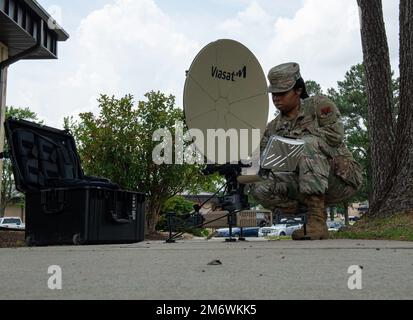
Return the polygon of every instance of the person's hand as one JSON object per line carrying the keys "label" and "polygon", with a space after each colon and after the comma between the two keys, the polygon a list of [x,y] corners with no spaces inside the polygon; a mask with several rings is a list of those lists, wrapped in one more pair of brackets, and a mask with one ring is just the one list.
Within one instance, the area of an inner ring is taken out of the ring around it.
{"label": "person's hand", "polygon": [[302,129],[296,129],[291,131],[286,135],[285,136],[286,138],[290,138],[295,139],[302,137],[304,134],[304,130]]}
{"label": "person's hand", "polygon": [[274,184],[276,185],[275,186],[274,191],[275,193],[283,195],[287,195],[288,191],[288,187],[287,183],[283,182],[278,182]]}

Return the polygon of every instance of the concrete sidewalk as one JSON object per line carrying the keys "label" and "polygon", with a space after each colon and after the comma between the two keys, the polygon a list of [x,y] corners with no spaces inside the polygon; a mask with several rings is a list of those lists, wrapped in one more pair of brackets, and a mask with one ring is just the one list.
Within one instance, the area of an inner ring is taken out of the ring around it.
{"label": "concrete sidewalk", "polygon": [[[342,240],[316,241],[308,242],[251,240],[247,242],[226,243],[221,239],[196,239],[169,244],[159,241],[145,242],[129,245],[43,247],[8,249],[0,249],[0,299],[193,299],[218,300],[241,299],[413,299],[413,242]],[[52,290],[48,289],[48,268],[52,265],[59,265],[62,271],[62,290]],[[349,290],[348,285],[349,278],[354,276],[347,272],[352,265],[361,266],[362,290]],[[219,260],[222,265],[208,265],[212,260]]]}

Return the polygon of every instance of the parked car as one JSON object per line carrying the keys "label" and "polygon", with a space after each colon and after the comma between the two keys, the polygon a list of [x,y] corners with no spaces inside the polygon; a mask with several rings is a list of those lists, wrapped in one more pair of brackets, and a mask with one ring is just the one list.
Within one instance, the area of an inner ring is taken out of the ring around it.
{"label": "parked car", "polygon": [[304,220],[303,219],[302,217],[295,217],[293,218],[282,218],[279,223],[280,224],[289,224],[300,223]]}
{"label": "parked car", "polygon": [[300,229],[303,225],[303,224],[297,221],[292,220],[292,221],[288,220],[286,223],[282,223],[274,225],[270,227],[264,227],[260,228],[258,235],[259,237],[272,236],[287,236],[291,235],[294,231]]}
{"label": "parked car", "polygon": [[[244,227],[242,231],[243,238],[244,237],[258,237],[259,227]],[[229,228],[221,228],[216,230],[217,234],[215,235],[218,237],[229,237]],[[235,237],[239,237],[241,232],[241,228],[237,227],[233,227],[235,228],[232,228],[232,236]]]}
{"label": "parked car", "polygon": [[4,218],[0,218],[0,228],[11,229],[21,230],[25,230],[25,225],[22,221],[20,217],[2,217]]}
{"label": "parked car", "polygon": [[345,227],[345,224],[343,222],[339,221],[327,221],[328,232],[329,231],[339,231]]}

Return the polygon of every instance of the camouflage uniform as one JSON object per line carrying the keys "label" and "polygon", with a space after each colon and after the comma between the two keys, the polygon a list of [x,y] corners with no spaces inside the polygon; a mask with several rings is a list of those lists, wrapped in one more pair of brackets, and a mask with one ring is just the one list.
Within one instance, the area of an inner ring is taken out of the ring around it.
{"label": "camouflage uniform", "polygon": [[[282,209],[293,212],[301,203],[305,203],[304,198],[309,195],[325,195],[325,203],[331,205],[349,198],[355,194],[361,185],[363,180],[361,169],[343,142],[344,132],[343,125],[340,119],[340,113],[337,107],[329,98],[322,96],[315,96],[301,101],[299,115],[294,119],[289,119],[282,114],[278,115],[267,127],[261,142],[261,152],[263,151],[272,135],[287,137],[299,138],[305,141],[304,149],[296,171],[289,173],[272,173],[266,179],[250,186],[251,193],[258,202],[269,210]],[[281,90],[291,86],[291,82],[281,86]],[[279,88],[281,79],[275,79]],[[275,93],[275,89],[270,86],[270,91]],[[294,83],[297,79],[293,78]]]}

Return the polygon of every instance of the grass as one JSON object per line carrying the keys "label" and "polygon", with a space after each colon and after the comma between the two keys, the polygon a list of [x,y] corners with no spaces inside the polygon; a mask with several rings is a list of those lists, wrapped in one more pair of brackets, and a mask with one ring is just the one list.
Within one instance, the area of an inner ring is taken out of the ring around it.
{"label": "grass", "polygon": [[292,237],[290,236],[269,236],[265,237],[266,240],[273,241],[279,241],[292,240]]}
{"label": "grass", "polygon": [[[343,239],[388,240],[409,241],[413,241],[413,212],[401,214],[386,217],[370,218],[364,218],[352,225],[347,227],[341,231],[337,232],[330,232],[330,239]],[[291,236],[270,236],[265,238],[270,241],[291,240]]]}
{"label": "grass", "polygon": [[369,218],[364,218],[354,224],[354,225],[347,227],[341,231],[337,232],[330,232],[330,239],[363,239],[388,240],[413,241],[413,212],[404,214],[399,214],[387,217]]}

